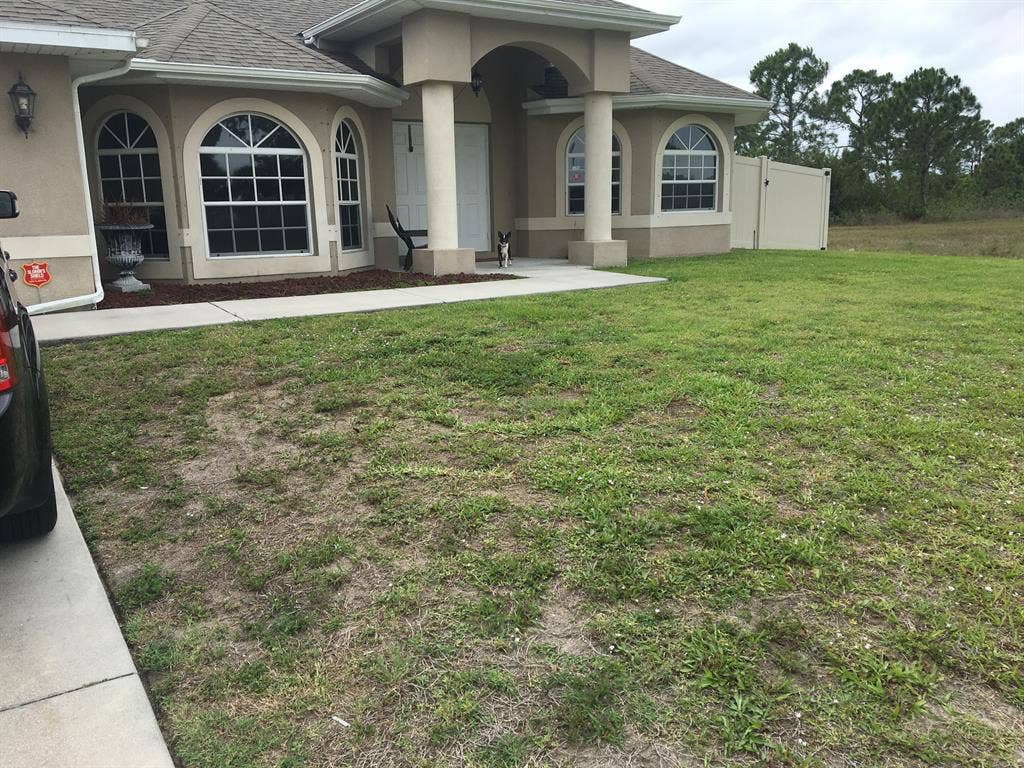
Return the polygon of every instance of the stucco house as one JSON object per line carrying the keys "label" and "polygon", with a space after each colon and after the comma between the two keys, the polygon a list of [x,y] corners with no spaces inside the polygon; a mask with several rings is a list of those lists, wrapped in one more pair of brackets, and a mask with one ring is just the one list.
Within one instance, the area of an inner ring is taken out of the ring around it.
{"label": "stucco house", "polygon": [[378,266],[395,268],[400,252],[384,206],[390,206],[410,229],[427,230],[424,247],[415,253],[416,270],[434,273],[473,271],[475,260],[491,256],[495,231],[513,230],[514,251],[521,257],[559,257],[587,265],[622,264],[628,258],[724,251],[729,249],[734,128],[759,120],[770,106],[761,98],[633,47],[632,40],[669,29],[680,20],[608,0],[175,0],[0,0],[0,88],[22,79],[36,94],[31,124],[24,133],[10,114],[0,116],[0,187],[17,191],[24,213],[0,231],[16,263],[46,258],[54,279],[27,297],[49,310],[85,304],[101,289],[94,216],[105,202],[125,201],[147,209],[153,224],[141,277],[195,282],[322,274]]}

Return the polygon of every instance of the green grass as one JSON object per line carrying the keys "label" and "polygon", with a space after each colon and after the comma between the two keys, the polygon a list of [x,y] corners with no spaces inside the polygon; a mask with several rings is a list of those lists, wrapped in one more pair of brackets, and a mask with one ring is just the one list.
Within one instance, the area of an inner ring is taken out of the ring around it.
{"label": "green grass", "polygon": [[187,767],[759,765],[772,766],[1014,766],[1024,755],[1024,261],[860,253],[739,253],[634,265],[629,271],[668,277],[669,283],[624,289],[135,336],[46,349],[59,459],[86,533],[109,585],[175,751]]}
{"label": "green grass", "polygon": [[891,224],[864,226],[832,226],[829,233],[829,249],[844,251],[873,251],[1024,258],[1024,218],[995,218],[986,220]]}

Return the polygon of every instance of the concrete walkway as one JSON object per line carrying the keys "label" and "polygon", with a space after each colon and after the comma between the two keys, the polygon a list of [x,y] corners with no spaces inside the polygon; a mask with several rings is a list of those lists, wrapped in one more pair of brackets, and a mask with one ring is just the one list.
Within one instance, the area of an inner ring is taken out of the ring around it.
{"label": "concrete walkway", "polygon": [[363,312],[498,298],[616,287],[660,282],[664,279],[600,271],[572,265],[561,259],[519,259],[510,270],[498,270],[495,262],[478,264],[479,273],[510,273],[523,278],[518,280],[368,291],[293,297],[237,300],[192,304],[77,312],[37,316],[32,319],[38,338],[43,344],[147,331],[227,324],[259,320]]}
{"label": "concrete walkway", "polygon": [[36,541],[0,547],[0,765],[11,768],[173,768],[172,760],[104,589],[55,470],[58,493],[58,525],[52,534]]}

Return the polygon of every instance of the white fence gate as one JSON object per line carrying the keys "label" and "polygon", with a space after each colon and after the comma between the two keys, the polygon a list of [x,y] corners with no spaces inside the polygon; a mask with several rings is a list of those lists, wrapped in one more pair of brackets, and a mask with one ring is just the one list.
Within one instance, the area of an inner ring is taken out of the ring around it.
{"label": "white fence gate", "polygon": [[750,158],[736,155],[733,164],[732,194],[733,220],[731,230],[731,246],[736,248],[781,249],[823,249],[827,247],[831,173],[829,169],[817,169],[771,161],[764,157]]}

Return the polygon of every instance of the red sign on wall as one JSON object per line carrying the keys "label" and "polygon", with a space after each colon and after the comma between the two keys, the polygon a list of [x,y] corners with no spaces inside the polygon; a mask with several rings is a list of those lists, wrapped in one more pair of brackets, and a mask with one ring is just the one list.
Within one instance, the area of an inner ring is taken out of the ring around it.
{"label": "red sign on wall", "polygon": [[24,284],[38,288],[46,285],[52,281],[52,276],[49,271],[48,266],[48,262],[35,262],[21,266],[24,272]]}

